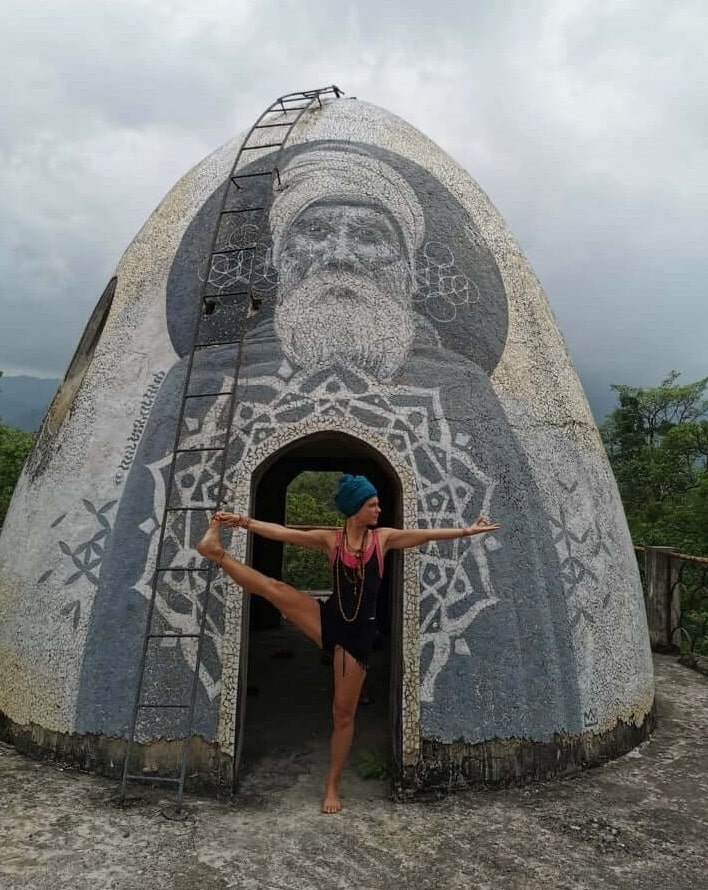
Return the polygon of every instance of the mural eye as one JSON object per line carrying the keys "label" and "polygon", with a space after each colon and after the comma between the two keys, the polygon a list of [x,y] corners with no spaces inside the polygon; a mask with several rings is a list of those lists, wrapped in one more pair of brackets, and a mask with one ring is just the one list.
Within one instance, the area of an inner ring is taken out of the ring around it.
{"label": "mural eye", "polygon": [[356,236],[359,241],[365,244],[375,244],[384,237],[384,233],[379,230],[372,227],[361,227],[356,230]]}
{"label": "mural eye", "polygon": [[329,235],[331,228],[324,223],[313,219],[306,227],[306,234],[310,237],[317,240],[324,240]]}

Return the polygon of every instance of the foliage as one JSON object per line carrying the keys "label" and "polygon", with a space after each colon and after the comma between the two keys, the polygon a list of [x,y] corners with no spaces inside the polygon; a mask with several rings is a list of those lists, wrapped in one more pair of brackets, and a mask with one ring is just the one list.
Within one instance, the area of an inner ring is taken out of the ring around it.
{"label": "foliage", "polygon": [[6,425],[0,422],[0,526],[3,522],[17,481],[25,460],[31,449],[34,439],[34,435]]}
{"label": "foliage", "polygon": [[[0,421],[0,527],[3,524],[11,498],[25,460],[31,449],[34,439],[34,435],[6,425]],[[4,373],[0,370],[0,379]]]}
{"label": "foliage", "polygon": [[696,555],[708,554],[708,400],[706,396],[708,377],[688,384],[679,383],[680,374],[673,371],[655,388],[646,388],[617,385],[612,387],[618,394],[618,407],[611,412],[601,426],[601,433],[619,488],[634,543],[638,545],[673,546],[684,552]]}
{"label": "foliage", "polygon": [[681,660],[690,665],[701,669],[708,666],[708,564],[685,560],[680,564],[678,585],[680,592],[680,608]]}
{"label": "foliage", "polygon": [[359,753],[359,758],[356,766],[356,770],[361,779],[384,780],[390,778],[391,774],[390,764],[388,758],[380,752],[368,749],[362,749]]}
{"label": "foliage", "polygon": [[[287,523],[291,525],[308,526],[336,526],[341,524],[343,518],[333,506],[333,499],[339,473],[317,472],[308,471],[300,474],[289,486],[287,496]],[[284,560],[284,580],[300,589],[313,590],[329,590],[331,585],[331,570],[327,556],[322,552],[286,545]]]}

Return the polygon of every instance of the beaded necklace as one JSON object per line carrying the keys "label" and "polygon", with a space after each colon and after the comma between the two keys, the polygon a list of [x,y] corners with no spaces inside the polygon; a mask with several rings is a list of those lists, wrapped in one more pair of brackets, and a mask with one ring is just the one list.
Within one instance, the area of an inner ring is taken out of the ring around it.
{"label": "beaded necklace", "polygon": [[[340,615],[346,623],[353,623],[358,616],[363,599],[365,572],[363,557],[365,550],[365,544],[368,531],[364,532],[360,549],[354,550],[348,547],[347,529],[345,523],[337,554],[334,573],[335,591]],[[349,616],[345,613],[342,601],[341,592],[340,565],[343,570],[346,580],[352,585],[355,604],[353,615]],[[352,553],[357,557],[357,566],[354,570],[354,576],[350,575],[341,557],[341,553],[345,546]]]}

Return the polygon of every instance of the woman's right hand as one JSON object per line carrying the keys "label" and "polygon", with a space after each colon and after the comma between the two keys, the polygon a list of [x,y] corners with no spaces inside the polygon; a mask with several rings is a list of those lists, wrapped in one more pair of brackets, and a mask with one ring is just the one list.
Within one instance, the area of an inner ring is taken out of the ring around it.
{"label": "woman's right hand", "polygon": [[246,514],[238,513],[239,512],[234,513],[226,511],[218,511],[214,517],[219,522],[227,527],[236,528],[247,528],[249,522],[249,518]]}

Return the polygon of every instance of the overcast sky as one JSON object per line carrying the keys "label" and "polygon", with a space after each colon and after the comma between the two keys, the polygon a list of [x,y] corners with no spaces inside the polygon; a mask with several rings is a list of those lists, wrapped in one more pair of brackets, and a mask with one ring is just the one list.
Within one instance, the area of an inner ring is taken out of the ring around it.
{"label": "overcast sky", "polygon": [[337,83],[346,93],[382,106],[417,126],[467,169],[499,209],[539,276],[597,414],[611,406],[610,382],[653,385],[674,367],[691,380],[708,374],[708,325],[706,223],[708,204],[708,10],[705,0],[505,0],[493,5],[465,0],[348,0],[111,0],[4,0],[0,41],[0,215],[0,369],[8,375],[62,376],[88,317],[122,252],[166,192],[195,163],[249,125],[266,105],[282,93]]}

